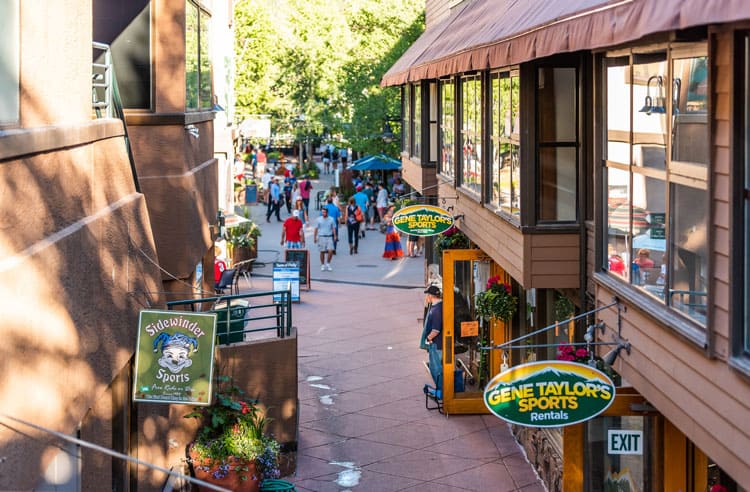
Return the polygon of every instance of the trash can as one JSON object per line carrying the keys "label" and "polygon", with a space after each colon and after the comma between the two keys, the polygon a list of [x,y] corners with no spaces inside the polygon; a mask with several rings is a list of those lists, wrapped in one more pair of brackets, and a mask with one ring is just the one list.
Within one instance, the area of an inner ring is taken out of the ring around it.
{"label": "trash can", "polygon": [[258,189],[257,184],[250,184],[245,186],[245,205],[253,205],[257,204],[258,200]]}
{"label": "trash can", "polygon": [[[219,344],[223,345],[240,342],[244,341],[244,331],[247,323],[246,319],[250,308],[248,301],[241,299],[232,300],[228,310],[226,300],[216,303],[211,312],[217,314],[217,333]],[[227,323],[227,313],[229,313],[229,323]]]}

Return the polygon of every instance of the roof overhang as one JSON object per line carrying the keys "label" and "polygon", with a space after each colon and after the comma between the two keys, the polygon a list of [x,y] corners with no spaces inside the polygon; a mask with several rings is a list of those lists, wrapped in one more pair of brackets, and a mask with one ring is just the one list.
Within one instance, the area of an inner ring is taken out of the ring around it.
{"label": "roof overhang", "polygon": [[603,48],[633,41],[652,34],[706,25],[750,19],[750,3],[745,0],[573,0],[560,1],[540,0],[475,0],[462,3],[447,17],[424,32],[382,78],[381,86],[393,86],[425,79],[434,79],[458,73],[508,66],[560,53]]}

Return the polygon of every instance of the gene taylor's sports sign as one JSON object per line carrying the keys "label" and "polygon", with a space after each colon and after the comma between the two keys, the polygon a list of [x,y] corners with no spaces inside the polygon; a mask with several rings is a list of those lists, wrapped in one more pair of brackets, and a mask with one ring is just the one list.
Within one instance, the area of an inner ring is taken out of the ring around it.
{"label": "gene taylor's sports sign", "polygon": [[536,427],[559,427],[578,423],[591,419],[608,408],[615,399],[615,386],[607,375],[588,365],[565,361],[543,361],[530,363],[514,367],[494,377],[487,385],[484,392],[484,401],[489,410],[499,418],[518,425]]}
{"label": "gene taylor's sports sign", "polygon": [[427,205],[412,205],[404,208],[398,211],[392,218],[393,224],[398,230],[406,234],[418,236],[430,236],[439,234],[444,232],[452,226],[454,221],[453,216],[448,213],[443,209],[438,207]]}

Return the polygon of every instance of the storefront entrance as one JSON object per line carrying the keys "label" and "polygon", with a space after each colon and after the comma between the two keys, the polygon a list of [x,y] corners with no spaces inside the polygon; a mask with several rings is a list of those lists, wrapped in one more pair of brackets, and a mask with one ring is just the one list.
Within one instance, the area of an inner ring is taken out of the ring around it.
{"label": "storefront entrance", "polygon": [[473,249],[467,250],[446,250],[443,254],[443,292],[444,322],[443,329],[444,343],[443,372],[444,376],[443,393],[444,411],[449,414],[470,414],[489,413],[483,402],[483,390],[489,379],[499,372],[502,362],[500,352],[492,350],[479,350],[480,346],[501,343],[508,339],[508,329],[505,323],[483,321],[474,316],[475,310],[474,299],[476,294],[484,290],[488,279],[496,274],[506,279],[507,275],[502,269],[479,250]]}

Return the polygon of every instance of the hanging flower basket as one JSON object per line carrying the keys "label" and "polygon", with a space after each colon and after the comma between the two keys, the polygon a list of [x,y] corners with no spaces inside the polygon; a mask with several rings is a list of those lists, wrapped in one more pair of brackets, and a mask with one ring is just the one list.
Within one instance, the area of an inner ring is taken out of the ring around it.
{"label": "hanging flower basket", "polygon": [[505,283],[500,283],[500,276],[494,276],[489,279],[486,286],[487,290],[476,295],[475,303],[477,315],[487,319],[491,319],[505,321],[509,321],[516,312],[518,301],[516,297],[512,295],[512,290],[510,285]]}

